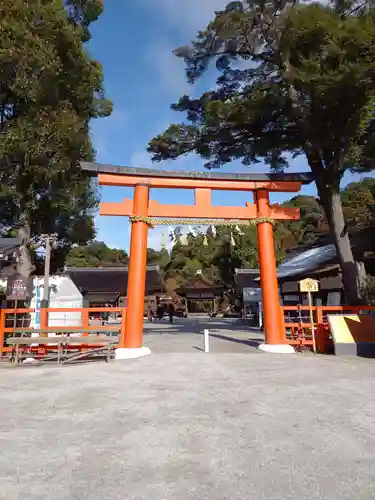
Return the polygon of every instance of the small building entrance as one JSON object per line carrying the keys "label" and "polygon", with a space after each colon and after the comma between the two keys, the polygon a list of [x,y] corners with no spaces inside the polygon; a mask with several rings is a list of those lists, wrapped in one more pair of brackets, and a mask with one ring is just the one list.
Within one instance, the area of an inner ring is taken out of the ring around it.
{"label": "small building entrance", "polygon": [[185,314],[216,314],[219,302],[226,288],[222,283],[212,281],[205,278],[202,274],[198,274],[197,276],[186,283],[184,287],[176,290],[176,293],[181,297],[185,299]]}

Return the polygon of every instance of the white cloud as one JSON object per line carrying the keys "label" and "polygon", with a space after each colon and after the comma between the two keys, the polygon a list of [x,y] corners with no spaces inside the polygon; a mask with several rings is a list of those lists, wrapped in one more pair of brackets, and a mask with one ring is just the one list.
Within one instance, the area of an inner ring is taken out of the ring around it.
{"label": "white cloud", "polygon": [[[194,154],[190,154],[189,156],[182,156],[174,160],[166,160],[160,163],[154,163],[151,159],[151,155],[145,151],[138,151],[133,154],[130,159],[130,166],[134,167],[165,170],[169,170],[173,171],[177,170],[198,171],[203,169],[202,160]],[[161,133],[168,127],[160,127],[154,135],[157,133]]]}
{"label": "white cloud", "polygon": [[161,250],[165,245],[169,252],[172,248],[172,244],[168,235],[166,228],[161,229],[157,228],[149,231],[147,247],[156,250]]}
{"label": "white cloud", "polygon": [[186,80],[185,73],[185,68],[184,61],[173,54],[174,47],[170,44],[166,42],[161,42],[152,45],[145,56],[147,63],[153,66],[158,78],[158,84],[169,96],[172,102],[183,94],[188,93],[190,87]]}
{"label": "white cloud", "polygon": [[203,29],[214,16],[214,11],[222,9],[229,3],[228,0],[138,0],[141,6],[153,13],[160,19],[164,20],[170,27],[178,29],[182,33],[187,35],[193,37],[199,29]]}
{"label": "white cloud", "polygon": [[151,157],[147,152],[148,151],[141,151],[135,153],[131,156],[130,163],[132,167],[149,168],[153,168]]}
{"label": "white cloud", "polygon": [[[227,5],[229,0],[138,0],[139,5],[153,17],[158,19],[158,23],[162,31],[162,40],[152,44],[146,55],[146,61],[152,65],[159,78],[159,86],[169,95],[171,103],[183,94],[188,93],[191,86],[186,82],[184,61],[174,55],[173,51],[176,47],[175,36],[177,32],[183,43],[187,43],[196,36],[198,30],[205,28],[209,21],[213,19],[215,10],[219,10]],[[173,36],[173,41],[167,39],[168,35]]]}
{"label": "white cloud", "polygon": [[98,161],[103,161],[105,156],[107,155],[110,149],[109,145],[113,140],[113,132],[122,129],[126,126],[127,120],[127,113],[121,108],[114,105],[113,113],[109,117],[103,118],[99,118],[92,121],[90,127],[97,158]]}
{"label": "white cloud", "polygon": [[106,155],[107,151],[107,142],[105,138],[101,135],[95,133],[93,134],[94,140],[94,145],[96,153],[96,157],[97,159],[102,158]]}
{"label": "white cloud", "polygon": [[112,114],[106,119],[109,120],[113,123],[119,124],[123,124],[126,123],[127,119],[127,114],[125,110],[119,107],[117,107],[114,103],[114,108]]}

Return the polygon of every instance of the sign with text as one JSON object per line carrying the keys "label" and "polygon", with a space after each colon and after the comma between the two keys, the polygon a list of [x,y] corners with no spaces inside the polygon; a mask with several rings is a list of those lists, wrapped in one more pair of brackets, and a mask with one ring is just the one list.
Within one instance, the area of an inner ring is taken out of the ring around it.
{"label": "sign with text", "polygon": [[313,345],[313,349],[314,355],[316,352],[315,329],[314,322],[313,306],[313,302],[312,293],[319,292],[319,281],[309,278],[299,281],[299,288],[302,293],[307,293],[309,309],[310,317],[310,325],[312,337]]}
{"label": "sign with text", "polygon": [[319,290],[319,283],[318,281],[313,279],[308,278],[303,280],[299,281],[299,287],[301,292],[306,293],[310,292],[311,293],[318,292]]}
{"label": "sign with text", "polygon": [[26,300],[30,296],[29,287],[29,279],[19,274],[15,274],[8,277],[7,280],[7,287],[6,296],[7,300]]}

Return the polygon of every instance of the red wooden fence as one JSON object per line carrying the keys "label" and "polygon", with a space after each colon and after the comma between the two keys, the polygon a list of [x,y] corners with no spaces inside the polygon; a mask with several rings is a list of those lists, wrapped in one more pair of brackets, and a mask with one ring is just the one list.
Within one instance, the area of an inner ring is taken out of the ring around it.
{"label": "red wooden fence", "polygon": [[[72,333],[81,332],[83,336],[87,336],[90,331],[117,332],[119,328],[123,328],[125,323],[126,309],[124,308],[95,307],[91,308],[53,308],[41,309],[41,317],[43,314],[71,312],[81,313],[81,324],[77,326],[51,326],[43,330],[42,336],[48,336],[48,332],[55,333],[64,332],[68,331]],[[30,315],[35,313],[35,309],[2,309],[0,315],[0,355],[10,351],[11,349],[5,345],[5,339],[10,336],[16,335],[21,332],[35,332],[34,328],[29,326],[31,318]],[[100,325],[90,325],[89,316],[96,313],[100,315],[104,313],[113,313],[120,314],[117,324],[107,323]]]}
{"label": "red wooden fence", "polygon": [[282,309],[284,318],[284,322],[286,330],[286,343],[293,345],[299,348],[308,347],[312,346],[312,327],[315,332],[317,351],[323,353],[327,353],[333,351],[333,342],[329,330],[327,316],[333,314],[363,314],[364,312],[375,311],[375,306],[313,306],[314,323],[311,325],[308,306],[284,306]]}
{"label": "red wooden fence", "polygon": [[[282,310],[286,332],[286,342],[299,348],[310,348],[312,344],[312,328],[314,328],[318,352],[325,353],[332,351],[332,339],[329,332],[327,314],[359,314],[375,310],[375,306],[313,306],[314,324],[311,324],[308,306],[283,306]],[[87,336],[90,331],[117,332],[119,328],[123,329],[125,324],[126,308],[121,308],[96,307],[94,308],[55,308],[41,309],[41,314],[71,312],[80,312],[82,316],[81,326],[51,326],[43,330],[42,334],[47,336],[49,332],[58,333],[62,331],[81,332],[83,336]],[[35,309],[2,309],[0,315],[0,355],[9,351],[8,347],[4,345],[6,337],[14,335],[21,331],[33,333],[34,329],[29,326],[30,320],[30,314],[35,313]],[[89,316],[96,313],[100,315],[104,313],[119,313],[118,324],[106,323],[102,325],[90,325]]]}

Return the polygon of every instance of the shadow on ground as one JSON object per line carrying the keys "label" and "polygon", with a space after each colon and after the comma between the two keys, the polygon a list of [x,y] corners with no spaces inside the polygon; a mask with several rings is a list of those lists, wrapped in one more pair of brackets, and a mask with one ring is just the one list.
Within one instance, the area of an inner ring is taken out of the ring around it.
{"label": "shadow on ground", "polygon": [[240,320],[232,319],[224,319],[222,320],[206,318],[198,319],[191,319],[179,319],[171,324],[167,321],[163,321],[149,324],[145,324],[144,339],[145,344],[155,352],[171,352],[204,351],[203,346],[203,337],[205,328],[209,330],[210,346],[210,351],[217,352],[258,352],[254,350],[264,339],[263,333],[258,329],[250,327]]}

